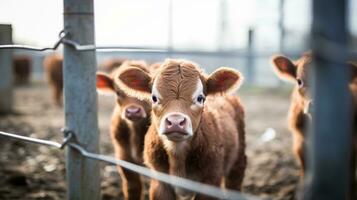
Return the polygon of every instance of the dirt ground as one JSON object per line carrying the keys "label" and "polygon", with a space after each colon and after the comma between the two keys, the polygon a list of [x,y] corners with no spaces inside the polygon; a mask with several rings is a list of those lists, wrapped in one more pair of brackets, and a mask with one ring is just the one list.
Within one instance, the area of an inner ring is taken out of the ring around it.
{"label": "dirt ground", "polygon": [[[289,104],[289,92],[276,89],[255,89],[251,90],[243,89],[239,94],[246,109],[246,129],[248,164],[244,181],[243,192],[259,196],[264,199],[279,199],[283,200],[294,199],[298,181],[298,167],[293,157],[291,149],[292,143],[291,136],[286,127],[286,117]],[[25,143],[0,137],[0,199],[66,199],[65,168],[64,151],[39,145]],[[15,113],[8,115],[0,116],[0,130],[25,135],[61,142],[62,136],[60,129],[64,123],[64,115],[62,109],[53,105],[50,96],[50,91],[44,83],[37,83],[29,86],[23,86],[15,89],[14,100]],[[113,155],[113,150],[108,135],[110,115],[114,104],[114,98],[99,96],[99,105],[100,146],[102,154]],[[102,164],[102,199],[108,200],[115,199],[122,199],[120,187],[120,179],[115,167]],[[276,132],[276,138],[264,143],[263,133],[267,131],[271,133]]]}

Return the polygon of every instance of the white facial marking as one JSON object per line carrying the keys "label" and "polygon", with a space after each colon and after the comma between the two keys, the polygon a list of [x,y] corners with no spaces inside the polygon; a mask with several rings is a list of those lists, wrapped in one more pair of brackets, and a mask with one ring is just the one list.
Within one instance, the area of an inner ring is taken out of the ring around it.
{"label": "white facial marking", "polygon": [[160,122],[160,124],[158,132],[159,136],[162,137],[162,136],[167,137],[164,134],[166,129],[165,125],[165,121],[168,116],[171,115],[175,114],[180,115],[181,115],[186,118],[187,122],[187,125],[185,130],[188,134],[189,136],[193,136],[193,131],[191,119],[186,115],[182,113],[176,112],[172,112],[170,113],[169,113],[163,116]]}
{"label": "white facial marking", "polygon": [[304,108],[304,113],[307,114],[311,114],[312,110],[311,109],[312,100],[307,100],[309,101],[306,101]]}
{"label": "white facial marking", "polygon": [[[200,107],[203,107],[203,102],[199,102],[197,99],[200,95],[204,97],[205,97],[203,91],[203,85],[200,79],[199,78],[196,85],[196,89],[192,95],[192,99],[195,104],[193,105],[196,105]],[[195,107],[193,106],[191,106],[191,109]]]}
{"label": "white facial marking", "polygon": [[155,95],[158,101],[155,103],[153,103],[153,105],[157,105],[160,101],[160,99],[162,99],[162,97],[157,88],[157,79],[155,79],[152,87],[152,94],[154,97]]}

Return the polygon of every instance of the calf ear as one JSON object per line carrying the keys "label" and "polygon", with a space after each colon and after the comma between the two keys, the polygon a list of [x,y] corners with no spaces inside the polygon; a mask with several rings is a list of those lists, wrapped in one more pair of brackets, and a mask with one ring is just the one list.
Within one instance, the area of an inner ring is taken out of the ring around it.
{"label": "calf ear", "polygon": [[113,80],[110,76],[106,74],[101,72],[97,72],[96,77],[96,86],[98,91],[102,93],[113,93],[115,92],[114,88],[114,84]]}
{"label": "calf ear", "polygon": [[274,56],[271,58],[271,62],[273,66],[275,73],[281,78],[285,80],[291,81],[295,81],[296,77],[296,73],[297,69],[296,67],[290,59],[284,56],[278,55],[279,56]]}
{"label": "calf ear", "polygon": [[240,72],[237,71],[233,69],[225,67],[220,67],[209,76],[206,83],[207,85],[207,93],[208,95],[213,94],[211,95],[222,93],[226,93],[233,92],[238,89],[241,84],[243,80],[243,77]]}
{"label": "calf ear", "polygon": [[150,99],[151,97],[151,78],[149,74],[141,69],[136,67],[128,67],[128,68],[120,72],[117,78],[119,86],[128,94],[134,97],[141,99]]}

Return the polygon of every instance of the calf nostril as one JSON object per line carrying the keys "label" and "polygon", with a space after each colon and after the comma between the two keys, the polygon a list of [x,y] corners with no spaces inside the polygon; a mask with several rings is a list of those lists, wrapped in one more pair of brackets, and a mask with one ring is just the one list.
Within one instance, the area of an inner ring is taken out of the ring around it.
{"label": "calf nostril", "polygon": [[184,119],[178,124],[183,127],[186,123],[186,118],[182,118]]}
{"label": "calf nostril", "polygon": [[166,119],[166,123],[168,126],[172,126],[172,124],[170,120],[168,119]]}

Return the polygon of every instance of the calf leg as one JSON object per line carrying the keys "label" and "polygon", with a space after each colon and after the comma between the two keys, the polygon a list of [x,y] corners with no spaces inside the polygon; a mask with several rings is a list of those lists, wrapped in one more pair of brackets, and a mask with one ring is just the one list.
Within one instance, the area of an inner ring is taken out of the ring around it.
{"label": "calf leg", "polygon": [[[118,171],[120,175],[122,182],[122,189],[124,196],[126,200],[141,200],[143,195],[142,194],[142,183],[140,175],[136,173],[118,166]],[[128,162],[135,163],[135,162],[131,156],[130,151],[130,147],[126,145],[115,143],[119,141],[114,140],[116,141],[112,144],[114,144],[115,152],[115,156],[119,159],[124,160]]]}
{"label": "calf leg", "polygon": [[302,168],[301,171],[301,176],[305,175],[304,174],[305,168],[306,167],[305,165],[304,148],[304,138],[302,134],[297,132],[293,134],[293,150],[295,155],[298,160],[298,161]]}
{"label": "calf leg", "polygon": [[243,151],[243,154],[239,156],[237,160],[232,167],[232,168],[229,173],[225,178],[225,184],[226,188],[239,191],[241,190],[241,188],[244,176],[247,160],[245,153]]}
{"label": "calf leg", "polygon": [[175,196],[174,190],[168,185],[160,182],[156,180],[151,180],[149,194],[150,200],[175,200],[176,197]]}
{"label": "calf leg", "polygon": [[53,101],[57,106],[61,106],[62,104],[62,90],[55,85],[52,85]]}
{"label": "calf leg", "polygon": [[118,167],[118,170],[120,174],[122,182],[122,189],[124,196],[126,200],[138,200],[142,199],[142,183],[140,175],[137,174],[137,173]]}
{"label": "calf leg", "polygon": [[56,103],[58,106],[62,106],[62,100],[63,102],[62,95],[62,88],[57,88],[56,90],[55,99]]}

